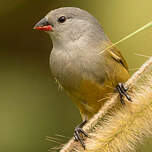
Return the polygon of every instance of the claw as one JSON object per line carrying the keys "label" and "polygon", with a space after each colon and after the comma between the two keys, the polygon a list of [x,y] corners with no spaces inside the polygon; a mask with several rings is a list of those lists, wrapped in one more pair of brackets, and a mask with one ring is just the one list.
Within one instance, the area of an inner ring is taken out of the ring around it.
{"label": "claw", "polygon": [[125,88],[123,83],[119,83],[116,88],[117,88],[118,91],[120,96],[120,100],[123,105],[125,104],[123,97],[124,95],[127,99],[127,100],[132,102],[131,97],[127,94],[128,88]]}
{"label": "claw", "polygon": [[80,143],[85,150],[85,145],[84,141],[83,136],[88,137],[88,135],[82,128],[86,123],[87,121],[86,120],[83,122],[75,128],[74,133],[74,140],[80,142]]}
{"label": "claw", "polygon": [[81,128],[80,127],[80,131],[85,137],[89,137],[87,133]]}
{"label": "claw", "polygon": [[75,132],[74,133],[74,139],[75,141],[79,141],[79,140]]}

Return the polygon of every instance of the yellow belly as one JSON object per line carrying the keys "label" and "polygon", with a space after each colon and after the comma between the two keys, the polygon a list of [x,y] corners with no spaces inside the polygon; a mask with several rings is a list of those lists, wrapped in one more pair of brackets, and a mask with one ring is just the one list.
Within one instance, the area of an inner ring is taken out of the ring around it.
{"label": "yellow belly", "polygon": [[78,91],[71,92],[69,93],[70,95],[76,103],[80,111],[80,113],[82,117],[82,119],[90,119],[94,114],[98,112],[98,111],[107,99],[110,97],[111,93],[113,93],[114,89],[115,88],[111,85],[113,84],[108,83],[108,81],[103,84],[103,85],[93,82],[92,82],[88,80],[83,80]]}
{"label": "yellow belly", "polygon": [[77,89],[79,90],[70,91],[68,94],[72,97],[79,109],[83,120],[86,119],[90,119],[93,115],[99,111],[99,110],[103,105],[110,97],[114,92],[116,88],[116,85],[120,82],[124,82],[128,80],[129,76],[128,72],[127,70],[125,74],[123,71],[123,76],[122,78],[122,73],[119,73],[119,71],[117,71],[117,79],[115,74],[114,77],[107,78],[102,84],[100,84],[97,82],[89,80],[82,80],[79,88]]}

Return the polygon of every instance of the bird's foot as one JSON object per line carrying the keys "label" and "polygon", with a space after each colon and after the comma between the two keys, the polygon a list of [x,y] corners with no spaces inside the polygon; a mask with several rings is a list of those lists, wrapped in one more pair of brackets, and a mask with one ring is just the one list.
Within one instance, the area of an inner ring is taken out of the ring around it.
{"label": "bird's foot", "polygon": [[123,97],[125,96],[126,97],[128,101],[132,102],[131,97],[127,94],[128,88],[125,88],[124,84],[123,83],[119,83],[116,87],[118,91],[120,96],[120,100],[123,105],[125,104]]}
{"label": "bird's foot", "polygon": [[81,142],[80,143],[85,150],[85,145],[83,136],[88,137],[88,135],[82,128],[86,123],[87,121],[86,120],[84,121],[79,125],[75,128],[74,133],[74,137],[75,141]]}

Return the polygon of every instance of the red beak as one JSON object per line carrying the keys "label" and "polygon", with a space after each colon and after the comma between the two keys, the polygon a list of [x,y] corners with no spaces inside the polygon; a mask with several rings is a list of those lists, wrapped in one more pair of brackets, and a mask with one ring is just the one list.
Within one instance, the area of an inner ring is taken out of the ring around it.
{"label": "red beak", "polygon": [[44,18],[42,19],[35,25],[33,29],[35,29],[43,31],[53,31],[53,28],[51,24],[50,26],[50,24],[47,20],[47,18]]}
{"label": "red beak", "polygon": [[35,29],[43,31],[52,31],[53,30],[51,25],[46,25],[48,26],[39,26],[32,28]]}

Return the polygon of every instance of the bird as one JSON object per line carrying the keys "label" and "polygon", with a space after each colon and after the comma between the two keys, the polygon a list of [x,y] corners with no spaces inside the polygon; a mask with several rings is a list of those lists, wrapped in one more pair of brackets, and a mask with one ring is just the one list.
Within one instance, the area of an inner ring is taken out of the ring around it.
{"label": "bird", "polygon": [[49,60],[50,69],[53,77],[71,98],[77,106],[80,112],[82,119],[82,123],[77,126],[74,131],[74,139],[80,142],[85,150],[85,146],[84,137],[88,137],[88,134],[83,130],[83,126],[87,123],[90,118],[100,110],[105,103],[110,94],[115,92],[116,89],[120,96],[120,100],[123,105],[125,96],[130,102],[131,100],[130,96],[127,93],[128,88],[125,87],[124,84],[130,77],[127,63],[123,57],[118,49],[114,47],[107,49],[112,43],[104,31],[97,19],[87,11],[79,8],[73,7],[62,7],[51,11],[43,18],[39,22],[35,24],[34,29],[47,32],[52,40],[53,46]]}

